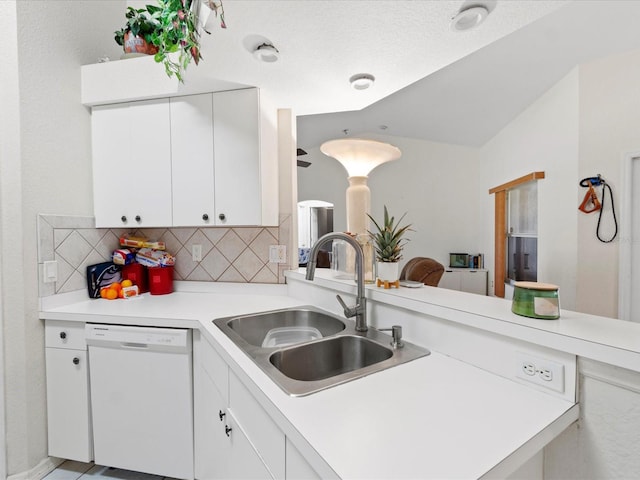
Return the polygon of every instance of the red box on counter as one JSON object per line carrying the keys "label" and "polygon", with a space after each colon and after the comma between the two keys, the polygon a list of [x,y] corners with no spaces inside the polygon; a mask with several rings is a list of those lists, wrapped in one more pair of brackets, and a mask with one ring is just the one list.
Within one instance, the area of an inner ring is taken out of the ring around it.
{"label": "red box on counter", "polygon": [[168,294],[173,292],[173,274],[174,266],[166,266],[164,267],[147,267],[149,279],[149,291],[151,295],[159,295]]}
{"label": "red box on counter", "polygon": [[139,290],[139,293],[144,293],[149,292],[147,267],[144,266],[138,263],[133,263],[126,265],[122,266],[121,274],[123,279],[129,279],[133,284],[138,286]]}

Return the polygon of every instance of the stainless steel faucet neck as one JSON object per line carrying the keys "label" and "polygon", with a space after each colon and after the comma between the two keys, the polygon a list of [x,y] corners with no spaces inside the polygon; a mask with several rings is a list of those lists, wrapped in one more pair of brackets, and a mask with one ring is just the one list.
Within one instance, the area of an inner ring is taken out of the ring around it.
{"label": "stainless steel faucet neck", "polygon": [[364,269],[364,254],[361,246],[353,237],[344,233],[336,232],[331,232],[321,237],[312,247],[310,253],[305,276],[306,280],[313,280],[314,278],[317,261],[317,257],[321,247],[327,243],[334,240],[342,240],[348,243],[354,248],[356,253],[355,262],[357,289],[357,294],[356,305],[349,308],[338,294],[337,297],[344,310],[345,317],[350,318],[355,316],[356,320],[356,331],[365,332],[368,330],[366,314],[366,309]]}

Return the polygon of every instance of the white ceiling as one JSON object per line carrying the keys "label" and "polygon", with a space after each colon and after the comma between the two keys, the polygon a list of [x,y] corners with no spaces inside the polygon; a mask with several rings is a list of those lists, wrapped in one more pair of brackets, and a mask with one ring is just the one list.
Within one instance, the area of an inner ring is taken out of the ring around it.
{"label": "white ceiling", "polygon": [[[279,107],[292,108],[296,115],[305,115],[361,109],[431,74],[562,6],[567,0],[481,0],[492,12],[480,29],[464,32],[455,32],[450,29],[450,20],[462,7],[479,3],[469,0],[223,0],[228,29],[221,29],[215,20],[210,21],[211,35],[202,36],[203,63],[187,72],[187,83],[190,76],[214,79],[259,87],[274,97]],[[260,63],[252,57],[251,50],[264,41],[272,43],[281,53],[280,61],[270,64]],[[347,80],[356,73],[370,73],[376,77],[375,86],[367,91],[354,91]],[[142,0],[130,0],[129,4],[146,3]]]}
{"label": "white ceiling", "polygon": [[[365,133],[378,133],[472,146],[483,145],[543,93],[577,65],[596,58],[640,48],[640,1],[588,0],[576,0],[566,4],[542,18],[506,36],[360,111],[298,117],[298,145],[303,148],[316,146],[327,140],[344,136],[343,130],[348,128],[350,137]],[[489,18],[494,20],[503,2],[499,2],[498,6]],[[383,132],[381,125],[389,127]],[[489,24],[478,27],[483,30]]]}
{"label": "white ceiling", "polygon": [[[343,130],[348,129],[350,136],[368,133],[378,133],[472,146],[482,145],[577,64],[616,52],[640,48],[640,0],[223,0],[228,29],[221,29],[214,18],[208,24],[212,34],[202,36],[203,62],[187,70],[186,82],[229,82],[234,85],[256,86],[273,98],[278,107],[291,108],[298,117],[298,147],[312,148],[327,140],[344,136]],[[479,4],[487,6],[491,12],[486,21],[475,30],[456,33],[449,28],[450,19],[462,8]],[[272,43],[281,52],[280,61],[268,64],[256,61],[250,52],[262,42]],[[347,80],[356,73],[370,73],[376,77],[375,85],[367,91],[355,91]],[[129,3],[147,3],[143,0],[129,0]],[[380,124],[389,127],[383,133],[379,128]]]}

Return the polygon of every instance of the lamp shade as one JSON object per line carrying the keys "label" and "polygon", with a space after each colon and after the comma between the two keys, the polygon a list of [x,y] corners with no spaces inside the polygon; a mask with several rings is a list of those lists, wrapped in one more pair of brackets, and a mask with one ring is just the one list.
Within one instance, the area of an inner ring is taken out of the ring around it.
{"label": "lamp shade", "polygon": [[321,152],[339,161],[346,169],[349,177],[358,176],[367,176],[374,168],[383,163],[400,158],[401,154],[400,149],[390,144],[374,140],[351,138],[346,138],[328,141],[322,144],[320,148]]}

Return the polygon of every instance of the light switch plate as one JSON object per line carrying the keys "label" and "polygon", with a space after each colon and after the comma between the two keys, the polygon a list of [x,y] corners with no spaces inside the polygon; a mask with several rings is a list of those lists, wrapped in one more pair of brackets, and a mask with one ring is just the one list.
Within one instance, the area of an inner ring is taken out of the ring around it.
{"label": "light switch plate", "polygon": [[45,261],[43,264],[43,283],[53,283],[57,281],[58,271],[58,266],[57,261]]}

